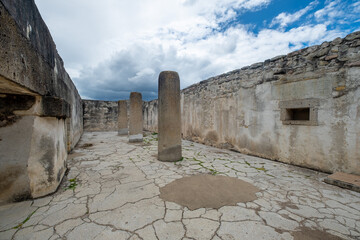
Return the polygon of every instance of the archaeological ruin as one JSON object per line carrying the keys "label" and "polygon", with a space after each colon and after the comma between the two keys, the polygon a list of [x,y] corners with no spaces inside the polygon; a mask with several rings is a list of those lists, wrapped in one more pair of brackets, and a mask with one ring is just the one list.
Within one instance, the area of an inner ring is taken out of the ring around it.
{"label": "archaeological ruin", "polygon": [[[39,232],[51,229],[47,239],[53,236],[77,239],[90,228],[105,234],[96,239],[145,239],[150,235],[157,239],[181,239],[197,239],[197,234],[212,233],[201,239],[231,239],[228,234],[236,235],[241,223],[248,229],[261,228],[259,232],[252,232],[247,239],[257,239],[264,235],[277,239],[299,239],[306,235],[322,235],[331,239],[355,239],[360,236],[360,197],[358,193],[325,184],[322,180],[330,173],[340,172],[360,176],[360,32],[354,32],[344,37],[279,56],[210,78],[181,90],[179,74],[167,70],[159,75],[159,99],[143,102],[141,93],[132,92],[128,98],[117,101],[83,100],[65,69],[49,31],[33,0],[0,0],[0,219],[0,240],[40,224]],[[208,177],[216,174],[234,178],[226,182],[239,191],[234,185],[239,184],[250,192],[243,201],[229,198],[231,203],[222,203],[221,196],[230,193]],[[16,208],[14,204],[2,214],[1,206],[21,201],[22,218],[12,221],[10,215]],[[70,217],[53,216],[46,210],[58,204]],[[200,204],[184,197],[200,194],[210,184],[212,191],[204,191],[204,200]],[[203,185],[196,184],[186,177],[195,175]],[[194,189],[184,188],[180,181],[187,181]],[[119,221],[131,215],[136,222]],[[306,229],[299,238],[295,229]],[[165,225],[172,229],[170,234],[163,229]],[[192,226],[205,226],[200,232]],[[90,230],[89,234],[94,240],[97,235]],[[170,192],[178,187],[177,195]],[[208,204],[206,199],[211,199],[214,205]],[[347,201],[339,200],[344,195]]]}
{"label": "archaeological ruin", "polygon": [[[248,154],[327,172],[334,172],[338,171],[356,174],[360,174],[360,120],[360,91],[359,87],[360,65],[360,32],[355,32],[342,39],[338,38],[332,41],[293,52],[285,56],[280,56],[214,77],[191,86],[181,91],[181,104],[182,130],[183,138],[216,147],[230,149]],[[159,103],[155,100],[144,104],[144,125],[148,130],[156,131],[157,127],[156,117]]]}
{"label": "archaeological ruin", "polygon": [[[331,173],[338,171],[360,175],[360,123],[359,118],[360,32],[354,32],[343,39],[337,38],[332,41],[280,56],[214,77],[181,90],[181,129],[183,138],[208,145]],[[49,32],[34,3],[21,5],[19,1],[3,1],[1,7],[1,30],[2,34],[1,39],[1,139],[0,146],[1,166],[0,170],[1,182],[0,201],[16,200],[45,195],[56,190],[66,169],[66,155],[76,145],[83,131],[118,131],[118,103],[109,101],[82,100],[64,68],[62,60],[58,54]],[[159,104],[157,100],[143,103],[143,130],[158,132],[158,114]],[[129,129],[132,141],[140,141],[141,118],[137,110],[136,121],[129,121]],[[132,110],[140,106],[130,104],[128,117],[132,118]],[[20,138],[23,151],[16,151]],[[127,128],[122,125],[123,131]]]}

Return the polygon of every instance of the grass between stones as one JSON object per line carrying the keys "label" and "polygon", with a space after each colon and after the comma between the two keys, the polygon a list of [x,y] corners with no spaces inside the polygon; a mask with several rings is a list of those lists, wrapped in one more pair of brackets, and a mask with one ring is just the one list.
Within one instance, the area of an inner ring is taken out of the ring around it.
{"label": "grass between stones", "polygon": [[[263,167],[265,166],[260,167],[256,167],[251,165],[250,163],[245,160],[244,159],[245,164],[249,166],[251,168],[255,169],[259,171],[263,171],[266,175],[272,177],[276,177],[272,175],[267,173],[268,170]],[[264,164],[263,162],[262,164]]]}
{"label": "grass between stones", "polygon": [[22,227],[31,217],[37,210],[38,209],[35,210],[24,220],[19,224],[16,226],[12,228],[14,229],[18,229]]}
{"label": "grass between stones", "polygon": [[[211,167],[213,168],[208,167],[204,165],[205,162],[200,160],[196,158],[195,157],[191,158],[182,157],[182,159],[178,161],[174,162],[174,164],[180,166],[179,162],[181,162],[186,159],[186,160],[198,162],[194,164],[191,165],[197,165],[207,170],[210,174],[214,175],[219,174],[221,173],[226,175],[226,173],[220,172],[216,170],[214,166]],[[199,153],[196,155],[199,156]]]}
{"label": "grass between stones", "polygon": [[68,189],[72,190],[76,190],[75,189],[78,184],[77,183],[77,179],[75,178],[71,179],[69,179],[69,184],[66,188],[66,190],[70,190]]}

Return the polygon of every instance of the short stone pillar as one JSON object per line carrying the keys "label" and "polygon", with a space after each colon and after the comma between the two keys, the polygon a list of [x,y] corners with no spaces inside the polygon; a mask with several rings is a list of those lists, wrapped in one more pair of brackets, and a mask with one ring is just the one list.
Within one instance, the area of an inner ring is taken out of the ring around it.
{"label": "short stone pillar", "polygon": [[181,160],[182,156],[181,147],[181,121],[180,98],[180,83],[179,76],[177,72],[169,71],[165,71],[160,73],[159,77],[158,88],[158,159],[161,161],[173,162],[176,161]]}
{"label": "short stone pillar", "polygon": [[126,100],[122,100],[118,101],[118,135],[128,135],[128,122],[127,109],[127,105]]}
{"label": "short stone pillar", "polygon": [[143,125],[142,106],[142,97],[141,93],[137,92],[131,92],[130,97],[130,104],[129,125],[129,142],[142,142],[143,138],[143,132],[142,134],[143,129]]}

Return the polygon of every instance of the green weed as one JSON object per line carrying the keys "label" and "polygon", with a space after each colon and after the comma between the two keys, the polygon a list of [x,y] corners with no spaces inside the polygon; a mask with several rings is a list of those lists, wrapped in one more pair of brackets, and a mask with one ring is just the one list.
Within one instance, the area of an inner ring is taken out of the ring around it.
{"label": "green weed", "polygon": [[173,162],[175,163],[173,164],[178,165],[176,164],[184,160],[184,157],[182,157],[182,158],[176,161]]}
{"label": "green weed", "polygon": [[258,168],[254,167],[256,170],[267,172],[268,170],[263,167]]}
{"label": "green weed", "polygon": [[18,226],[13,227],[13,229],[17,229],[22,227],[31,217],[37,210],[37,209],[31,213],[24,221],[17,225]]}
{"label": "green weed", "polygon": [[70,182],[69,186],[67,186],[66,190],[70,189],[71,190],[75,190],[75,189],[78,184],[77,183],[77,179],[75,178],[71,179],[69,179],[69,184]]}

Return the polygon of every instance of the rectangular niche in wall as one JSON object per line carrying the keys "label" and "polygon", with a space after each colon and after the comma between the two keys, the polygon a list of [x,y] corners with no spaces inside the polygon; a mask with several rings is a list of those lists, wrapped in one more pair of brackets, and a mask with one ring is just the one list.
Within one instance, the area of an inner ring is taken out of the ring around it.
{"label": "rectangular niche in wall", "polygon": [[306,121],[310,121],[310,108],[287,108],[286,111],[286,120],[291,120]]}
{"label": "rectangular niche in wall", "polygon": [[319,99],[299,99],[301,100],[279,101],[279,108],[281,109],[281,113],[280,117],[283,124],[290,125],[318,125],[318,113]]}

